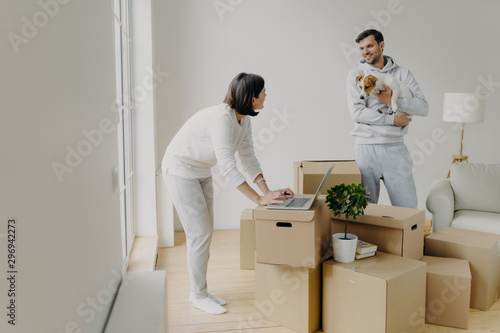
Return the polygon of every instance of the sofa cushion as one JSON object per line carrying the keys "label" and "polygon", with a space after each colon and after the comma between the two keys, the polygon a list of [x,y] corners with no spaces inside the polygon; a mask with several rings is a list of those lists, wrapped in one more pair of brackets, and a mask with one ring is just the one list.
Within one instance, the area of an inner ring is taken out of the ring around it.
{"label": "sofa cushion", "polygon": [[455,210],[471,210],[500,213],[500,164],[477,164],[462,162],[452,164],[450,179],[455,198]]}
{"label": "sofa cushion", "polygon": [[460,210],[455,213],[454,218],[451,224],[451,227],[478,231],[490,233],[500,234],[500,214],[496,213],[485,212],[465,210]]}

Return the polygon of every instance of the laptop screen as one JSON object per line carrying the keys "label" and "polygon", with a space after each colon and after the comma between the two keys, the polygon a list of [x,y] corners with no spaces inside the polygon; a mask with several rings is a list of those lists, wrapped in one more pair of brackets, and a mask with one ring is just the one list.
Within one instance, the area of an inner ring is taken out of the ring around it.
{"label": "laptop screen", "polygon": [[335,163],[333,163],[331,167],[328,169],[323,178],[316,192],[315,196],[313,200],[313,202],[317,199],[323,188],[325,184],[327,179],[331,173],[335,165]]}

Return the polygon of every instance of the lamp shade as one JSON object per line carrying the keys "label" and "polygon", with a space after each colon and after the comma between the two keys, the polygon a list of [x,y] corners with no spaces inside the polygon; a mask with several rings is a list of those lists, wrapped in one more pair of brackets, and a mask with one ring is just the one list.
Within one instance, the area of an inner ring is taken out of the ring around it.
{"label": "lamp shade", "polygon": [[477,95],[470,93],[445,93],[444,100],[444,104],[443,121],[450,122],[467,123],[484,122],[485,106],[486,95]]}

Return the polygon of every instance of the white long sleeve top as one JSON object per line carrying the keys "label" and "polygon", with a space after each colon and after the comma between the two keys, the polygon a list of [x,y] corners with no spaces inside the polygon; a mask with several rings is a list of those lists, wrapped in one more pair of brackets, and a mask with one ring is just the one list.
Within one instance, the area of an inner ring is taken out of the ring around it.
{"label": "white long sleeve top", "polygon": [[236,152],[242,168],[252,181],[262,172],[254,151],[251,127],[250,117],[245,117],[238,123],[235,111],[226,104],[221,104],[198,111],[183,125],[167,147],[162,162],[162,172],[182,177],[201,178],[209,177],[213,166],[218,165],[221,173],[235,187],[240,185],[247,180],[237,167]]}
{"label": "white long sleeve top", "polygon": [[355,123],[354,128],[351,133],[356,139],[356,144],[383,144],[388,143],[403,142],[411,123],[404,127],[398,127],[393,125],[394,119],[394,114],[391,115],[378,112],[378,109],[388,109],[387,105],[378,102],[376,98],[371,95],[367,98],[363,100],[359,98],[360,94],[360,89],[355,82],[358,75],[364,75],[374,73],[386,73],[390,74],[407,85],[413,96],[412,98],[397,98],[398,109],[411,115],[422,116],[427,116],[429,109],[428,104],[424,96],[412,74],[408,69],[397,65],[391,57],[385,56],[387,63],[383,69],[380,69],[368,64],[363,60],[359,63],[359,68],[351,70],[347,76],[347,99],[350,114]]}

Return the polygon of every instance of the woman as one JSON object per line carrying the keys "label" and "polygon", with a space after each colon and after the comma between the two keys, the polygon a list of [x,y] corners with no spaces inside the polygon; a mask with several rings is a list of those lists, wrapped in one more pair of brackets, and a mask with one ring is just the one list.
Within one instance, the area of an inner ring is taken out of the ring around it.
{"label": "woman", "polygon": [[[258,205],[264,205],[281,202],[286,199],[286,195],[295,195],[290,188],[271,191],[268,187],[254,152],[250,120],[247,116],[256,116],[263,106],[266,95],[263,78],[253,74],[240,73],[231,82],[223,104],[204,109],[196,113],[186,122],[175,136],[167,148],[162,163],[162,171],[168,188],[186,234],[188,270],[191,290],[189,299],[195,307],[212,314],[221,314],[227,311],[223,306],[227,302],[208,293],[207,288],[206,277],[213,226],[213,194],[211,168],[217,164],[224,177],[247,197]],[[248,176],[264,195],[259,195],[246,181],[244,176],[238,171],[235,155],[237,151],[243,169]]]}

